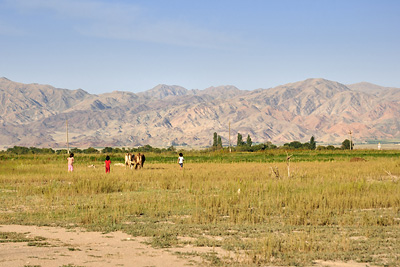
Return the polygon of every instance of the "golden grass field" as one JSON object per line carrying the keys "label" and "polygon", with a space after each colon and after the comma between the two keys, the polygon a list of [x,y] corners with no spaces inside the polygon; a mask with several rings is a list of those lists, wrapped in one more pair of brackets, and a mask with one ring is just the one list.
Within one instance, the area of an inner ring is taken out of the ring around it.
{"label": "golden grass field", "polygon": [[[0,224],[49,225],[71,228],[78,227],[104,232],[121,231],[134,236],[151,237],[150,244],[156,248],[178,247],[190,244],[196,247],[214,247],[229,251],[229,257],[207,253],[187,253],[181,256],[200,256],[211,265],[309,266],[319,260],[347,262],[352,261],[381,266],[400,266],[400,158],[394,157],[369,158],[364,162],[352,162],[343,158],[322,162],[295,162],[295,155],[290,165],[290,178],[287,162],[240,162],[234,163],[196,162],[195,156],[185,158],[185,165],[182,171],[175,162],[154,164],[149,156],[143,170],[131,170],[124,167],[112,165],[110,174],[105,174],[102,161],[80,160],[79,155],[75,156],[75,172],[67,173],[66,159],[44,155],[33,158],[2,158],[0,166]],[[97,168],[88,168],[93,164]],[[118,163],[111,158],[113,164]]]}

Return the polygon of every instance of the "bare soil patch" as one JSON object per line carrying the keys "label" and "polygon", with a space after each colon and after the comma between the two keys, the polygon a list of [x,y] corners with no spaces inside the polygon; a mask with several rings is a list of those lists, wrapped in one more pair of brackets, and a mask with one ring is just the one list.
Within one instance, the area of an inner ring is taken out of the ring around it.
{"label": "bare soil patch", "polygon": [[21,233],[28,238],[41,237],[45,239],[40,242],[9,242],[1,243],[0,256],[0,266],[14,267],[29,266],[53,267],[66,266],[83,266],[87,267],[118,266],[197,266],[203,265],[200,257],[184,258],[178,256],[165,249],[154,249],[145,244],[146,238],[134,238],[122,232],[103,233],[95,232],[88,232],[82,229],[67,229],[56,227],[23,226],[17,225],[0,225],[0,232]]}
{"label": "bare soil patch", "polygon": [[[29,266],[52,267],[69,266],[74,267],[83,266],[87,267],[124,266],[172,266],[176,267],[187,266],[203,266],[210,265],[210,262],[205,261],[197,254],[213,254],[222,258],[234,258],[235,256],[220,248],[200,247],[187,246],[178,248],[156,249],[146,245],[147,238],[141,237],[133,237],[121,232],[102,233],[98,232],[89,232],[81,228],[65,229],[66,228],[44,226],[0,225],[0,233],[16,233],[25,238],[31,240],[37,239],[37,242],[22,241],[0,242],[0,266],[14,267]],[[328,261],[316,261],[313,266],[324,267],[359,267],[372,266],[364,263]],[[240,256],[237,260],[241,262],[242,260]]]}

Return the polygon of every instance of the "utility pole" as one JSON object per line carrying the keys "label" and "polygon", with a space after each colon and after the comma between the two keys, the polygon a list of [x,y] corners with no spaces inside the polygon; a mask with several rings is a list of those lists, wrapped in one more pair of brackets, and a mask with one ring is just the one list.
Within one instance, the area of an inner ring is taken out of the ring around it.
{"label": "utility pole", "polygon": [[229,152],[231,152],[231,134],[230,121],[229,124]]}
{"label": "utility pole", "polygon": [[71,153],[70,152],[69,147],[68,132],[68,118],[66,121],[66,134],[67,148],[67,154]]}
{"label": "utility pole", "polygon": [[353,131],[349,130],[350,140],[350,150],[354,149],[353,148],[352,141],[352,132]]}

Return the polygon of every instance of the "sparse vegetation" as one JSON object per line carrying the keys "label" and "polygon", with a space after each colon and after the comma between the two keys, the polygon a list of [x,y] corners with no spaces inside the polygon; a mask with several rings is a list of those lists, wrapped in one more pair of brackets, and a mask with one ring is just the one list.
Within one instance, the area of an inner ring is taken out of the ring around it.
{"label": "sparse vegetation", "polygon": [[40,242],[46,240],[45,238],[41,237],[28,237],[27,235],[19,233],[9,232],[0,232],[0,243],[6,243],[25,242]]}
{"label": "sparse vegetation", "polygon": [[[216,265],[226,265],[234,263],[261,265],[311,265],[314,260],[351,260],[383,266],[396,266],[400,264],[400,183],[392,177],[400,176],[400,151],[393,151],[291,150],[290,178],[287,177],[287,150],[276,149],[258,153],[196,152],[185,152],[186,167],[181,172],[176,165],[176,153],[147,153],[145,170],[137,171],[127,170],[123,167],[112,166],[111,175],[105,175],[102,168],[86,168],[90,164],[102,166],[104,154],[82,154],[76,157],[74,173],[66,173],[66,155],[2,155],[0,167],[0,224],[19,224],[56,225],[65,227],[82,226],[92,230],[108,231],[121,230],[134,236],[147,236],[153,238],[151,244],[156,247],[172,247],[184,245],[219,247],[231,252],[231,258],[224,258],[216,254],[203,256],[207,261]],[[123,162],[123,154],[112,154],[112,163]],[[364,158],[369,161],[349,162],[353,157]],[[27,240],[38,245],[47,243],[38,240]],[[279,180],[271,169],[279,173]],[[191,238],[182,242],[182,236]]]}

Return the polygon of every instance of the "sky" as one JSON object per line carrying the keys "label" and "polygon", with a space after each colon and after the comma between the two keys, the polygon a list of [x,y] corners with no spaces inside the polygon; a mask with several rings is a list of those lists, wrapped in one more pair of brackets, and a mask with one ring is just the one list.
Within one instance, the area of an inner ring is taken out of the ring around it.
{"label": "sky", "polygon": [[383,86],[400,88],[400,2],[395,0],[185,0],[0,0],[0,76],[17,82],[47,84],[60,88],[73,89],[81,88],[93,94],[98,94],[115,91],[143,92],[159,84],[179,85],[189,89],[204,89],[211,86],[232,85],[244,90],[273,87],[310,78],[323,78],[345,84],[350,84],[365,81]]}

